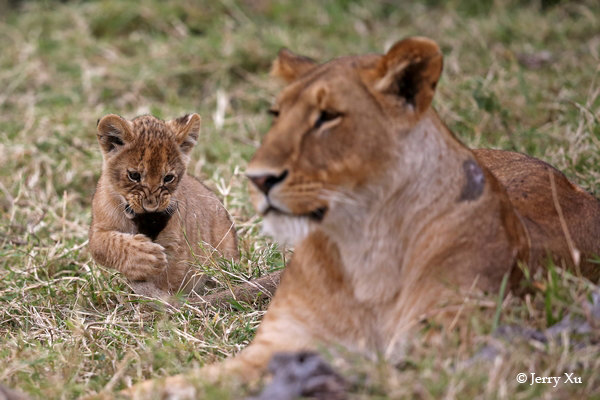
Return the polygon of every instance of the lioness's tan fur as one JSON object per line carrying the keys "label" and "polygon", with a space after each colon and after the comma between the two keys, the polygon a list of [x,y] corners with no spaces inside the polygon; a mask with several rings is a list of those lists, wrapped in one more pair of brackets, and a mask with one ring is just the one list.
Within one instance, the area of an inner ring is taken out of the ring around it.
{"label": "lioness's tan fur", "polygon": [[171,377],[159,385],[149,382],[131,389],[130,394],[142,397],[154,388],[167,397],[190,387],[189,379],[234,374],[249,380],[259,377],[274,352],[313,349],[321,345],[340,345],[371,357],[384,356],[391,361],[400,358],[409,333],[422,320],[434,320],[446,325],[455,318],[465,291],[497,292],[504,277],[508,275],[511,289],[520,278],[519,260],[528,263],[531,268],[543,268],[547,254],[554,254],[558,264],[573,267],[572,247],[581,253],[579,268],[593,277],[594,267],[587,261],[592,254],[599,254],[600,207],[597,200],[566,180],[559,172],[536,160],[515,153],[468,149],[448,130],[430,105],[442,67],[442,56],[436,43],[424,38],[410,38],[396,43],[387,54],[345,57],[320,65],[284,50],[274,65],[274,73],[288,82],[273,108],[276,118],[246,171],[253,182],[253,203],[264,218],[266,231],[298,245],[252,344],[224,364],[195,371],[188,376]]}

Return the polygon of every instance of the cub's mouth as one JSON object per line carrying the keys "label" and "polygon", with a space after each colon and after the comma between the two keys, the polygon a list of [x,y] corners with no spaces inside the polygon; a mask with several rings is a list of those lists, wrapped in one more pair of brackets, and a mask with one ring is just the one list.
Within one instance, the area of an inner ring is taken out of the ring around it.
{"label": "cub's mouth", "polygon": [[140,213],[135,212],[132,206],[128,202],[124,208],[125,216],[133,222],[136,227],[136,233],[145,235],[154,241],[165,228],[169,222],[173,214],[173,209],[174,205],[172,204],[168,207],[160,211],[155,211],[149,212],[145,211]]}
{"label": "cub's mouth", "polygon": [[267,209],[264,211],[263,216],[266,216],[271,213],[274,214],[284,215],[292,217],[307,217],[312,220],[316,222],[321,222],[324,218],[328,210],[328,207],[321,207],[307,213],[297,214],[285,212],[271,205],[269,205]]}
{"label": "cub's mouth", "polygon": [[136,212],[131,204],[126,203],[123,210],[125,215],[128,219],[133,219],[137,217],[162,214],[167,214],[171,216],[176,208],[176,202],[172,202],[166,207],[162,208],[151,211],[147,211],[144,209],[141,211]]}
{"label": "cub's mouth", "polygon": [[124,212],[125,214],[128,219],[132,219],[134,218],[136,214],[132,207],[128,203],[125,205]]}
{"label": "cub's mouth", "polygon": [[132,220],[136,226],[138,233],[148,236],[154,241],[167,225],[172,215],[166,211],[161,211],[159,212],[147,212],[135,215]]}

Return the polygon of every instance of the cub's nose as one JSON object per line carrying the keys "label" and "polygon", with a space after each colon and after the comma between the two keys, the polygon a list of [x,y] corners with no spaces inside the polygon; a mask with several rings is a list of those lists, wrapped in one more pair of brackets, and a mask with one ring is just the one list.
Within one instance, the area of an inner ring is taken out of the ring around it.
{"label": "cub's nose", "polygon": [[157,199],[144,199],[142,202],[142,206],[145,211],[148,212],[153,212],[157,210],[158,209],[159,203]]}
{"label": "cub's nose", "polygon": [[260,191],[267,195],[272,188],[276,185],[284,180],[288,176],[288,171],[284,170],[281,174],[277,175],[271,174],[263,174],[255,175],[251,173],[248,173],[247,176]]}

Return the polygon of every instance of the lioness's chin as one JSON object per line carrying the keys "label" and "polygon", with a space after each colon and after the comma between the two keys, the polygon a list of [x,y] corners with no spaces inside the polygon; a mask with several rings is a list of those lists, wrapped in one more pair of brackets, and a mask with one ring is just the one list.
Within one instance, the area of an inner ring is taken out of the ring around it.
{"label": "lioness's chin", "polygon": [[299,243],[313,231],[317,227],[318,223],[312,218],[308,216],[294,216],[272,211],[264,216],[262,228],[263,234],[270,236],[282,245],[288,245],[293,246]]}

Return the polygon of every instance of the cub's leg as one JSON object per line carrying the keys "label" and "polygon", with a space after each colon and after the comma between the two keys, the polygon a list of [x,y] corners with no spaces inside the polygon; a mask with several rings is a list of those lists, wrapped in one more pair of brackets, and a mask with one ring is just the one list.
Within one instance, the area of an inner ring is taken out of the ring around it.
{"label": "cub's leg", "polygon": [[[158,287],[157,287],[155,283],[151,281],[132,281],[128,283],[130,287],[131,287],[135,294],[152,299],[157,299],[174,307],[179,307],[180,305],[178,300],[172,296],[171,296],[169,292]],[[157,309],[162,311],[162,307],[155,307]]]}
{"label": "cub's leg", "polygon": [[167,267],[167,258],[163,247],[159,244],[152,242],[147,236],[139,234],[134,235],[115,231],[107,231],[97,230],[91,233],[89,247],[95,260],[100,264],[117,270],[127,277],[130,281],[143,281],[148,280],[160,273]]}
{"label": "cub's leg", "polygon": [[191,297],[188,300],[189,303],[197,305],[208,304],[215,306],[229,303],[232,300],[247,302],[251,302],[256,300],[273,296],[279,284],[281,275],[281,271],[276,271],[264,276],[260,277],[228,289],[212,294],[201,296],[197,298]]}

